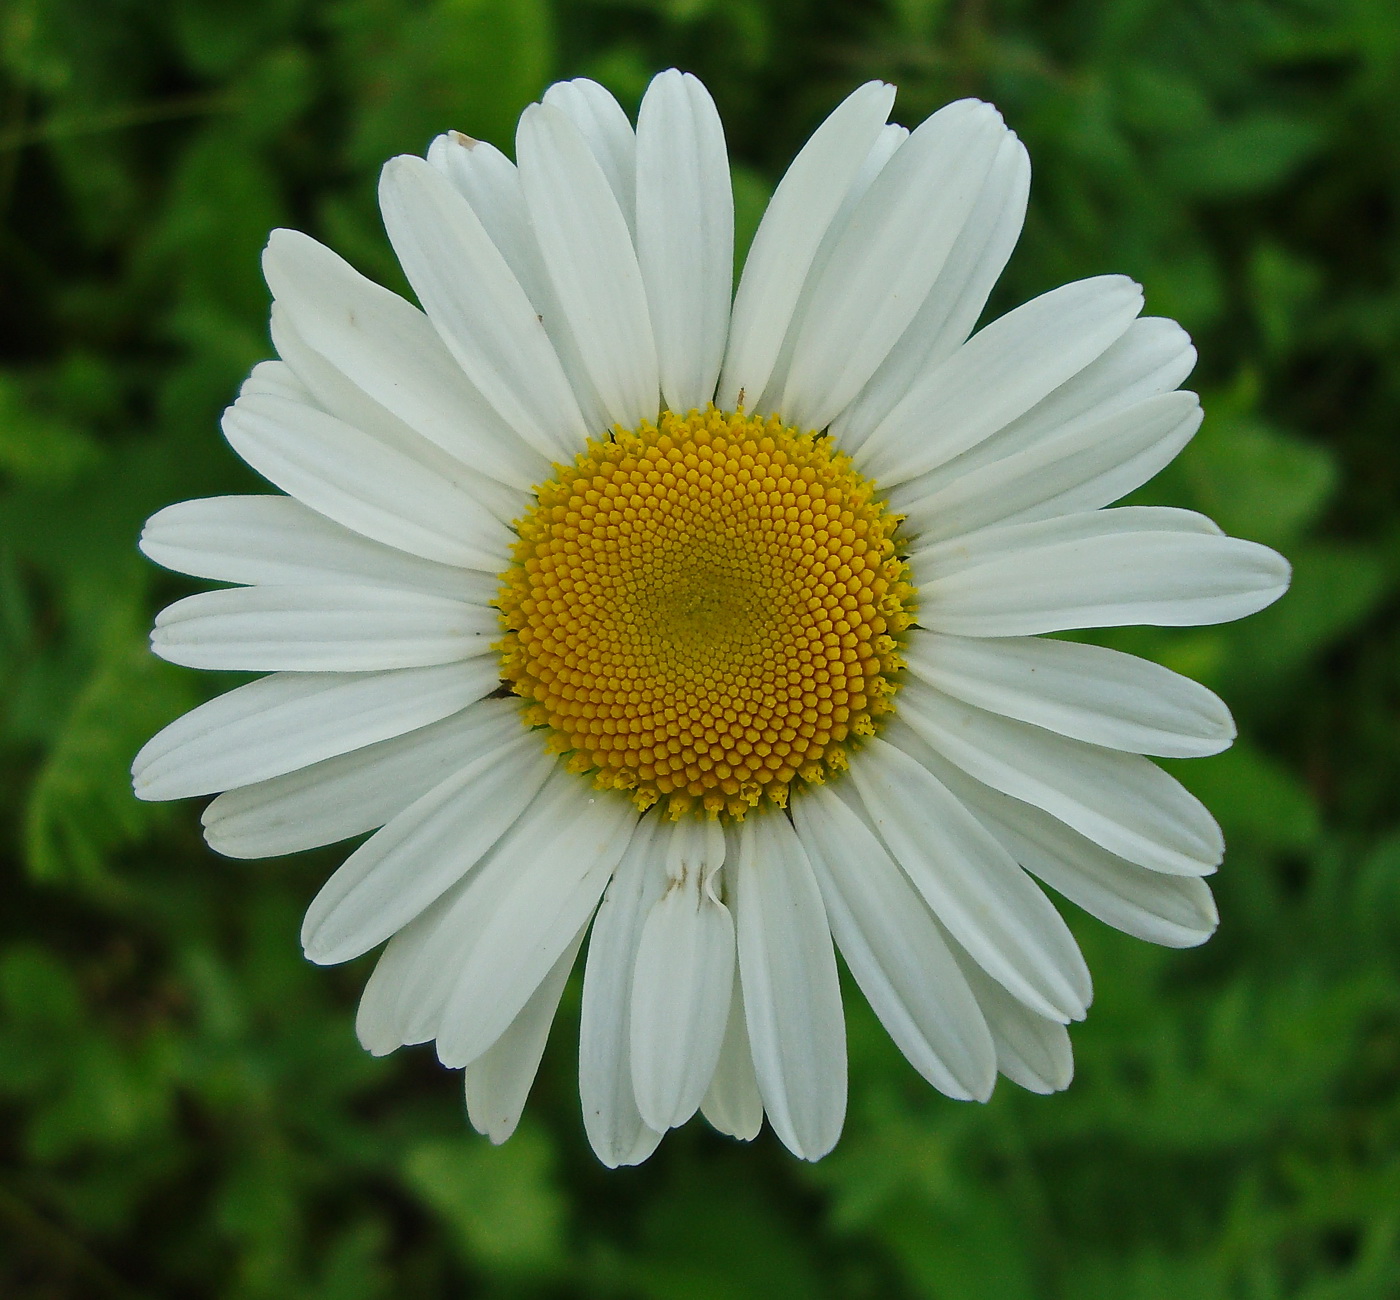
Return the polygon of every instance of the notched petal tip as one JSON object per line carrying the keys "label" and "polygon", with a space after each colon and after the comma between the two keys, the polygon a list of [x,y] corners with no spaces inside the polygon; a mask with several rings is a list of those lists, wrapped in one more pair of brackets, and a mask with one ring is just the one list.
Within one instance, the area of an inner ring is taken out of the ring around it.
{"label": "notched petal tip", "polygon": [[273,282],[280,265],[305,253],[309,246],[318,249],[323,248],[314,238],[301,231],[284,227],[277,227],[270,231],[261,256],[261,264],[265,280],[273,293],[277,292]]}
{"label": "notched petal tip", "polygon": [[133,759],[131,769],[133,792],[136,798],[148,802],[164,802],[188,796],[179,793],[172,794],[164,792],[160,778],[150,776],[150,769],[160,756],[155,747],[164,734],[164,729],[143,746]]}

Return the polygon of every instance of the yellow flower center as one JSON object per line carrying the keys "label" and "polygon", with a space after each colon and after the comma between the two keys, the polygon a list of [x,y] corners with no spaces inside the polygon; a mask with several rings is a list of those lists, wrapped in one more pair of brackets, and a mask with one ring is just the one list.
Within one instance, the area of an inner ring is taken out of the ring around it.
{"label": "yellow flower center", "polygon": [[873,488],[825,438],[788,429],[777,420],[710,409],[590,441],[584,453],[538,490],[538,504],[516,524],[519,538],[497,602],[507,634],[501,645],[504,677],[527,702],[526,724],[551,729],[550,746],[601,788],[627,790],[641,809],[664,799],[673,818],[690,810],[741,817],[764,798],[785,806],[794,781],[819,782],[844,767],[851,743],[872,734],[896,687],[897,635],[909,626],[912,595],[894,537],[899,518],[872,499]]}

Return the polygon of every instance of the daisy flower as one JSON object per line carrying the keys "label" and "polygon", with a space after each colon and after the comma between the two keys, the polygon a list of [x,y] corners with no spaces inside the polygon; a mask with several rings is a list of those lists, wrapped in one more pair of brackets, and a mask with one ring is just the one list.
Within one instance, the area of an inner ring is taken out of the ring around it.
{"label": "daisy flower", "polygon": [[1045,635],[1073,628],[1221,623],[1259,610],[1286,589],[1285,561],[1186,509],[1108,506],[1166,466],[1200,424],[1189,339],[1173,321],[1143,317],[1140,287],[1117,275],[1060,287],[972,332],[1022,227],[1030,175],[1025,149],[989,104],[950,103],[911,132],[888,123],[893,87],[862,85],[815,131],[777,187],[733,291],[733,204],[722,124],[702,83],[673,69],[651,82],[634,128],[612,96],[585,79],[555,85],[519,119],[516,160],[457,132],[384,166],[380,194],[386,230],[422,309],[371,282],[305,234],[274,231],[264,257],[277,359],[256,366],[222,424],[233,450],[283,494],[189,500],[154,515],[141,545],[162,566],[231,586],[178,600],[156,618],[155,653],[188,667],[268,673],[175,720],[136,757],[136,793],[149,800],[218,793],[203,815],[209,845],[235,858],[289,853],[369,833],[310,904],[301,939],[312,962],[342,963],[385,943],[357,1014],[359,1039],[373,1054],[432,1040],[444,1065],[463,1069],[470,1121],[497,1142],[516,1126],[566,980],[586,939],[579,1070],[585,1129],[604,1163],[637,1163],[698,1110],[720,1131],[747,1140],[767,1121],[794,1154],[816,1160],[837,1141],[847,1103],[844,1026],[836,952],[914,1069],[950,1098],[987,1099],[998,1072],[1039,1093],[1065,1088],[1072,1070],[1067,1024],[1086,1014],[1091,980],[1071,933],[1037,881],[1111,925],[1158,944],[1193,946],[1217,924],[1207,884],[1224,846],[1209,811],[1147,757],[1214,754],[1235,735],[1228,709],[1204,687],[1141,658]]}

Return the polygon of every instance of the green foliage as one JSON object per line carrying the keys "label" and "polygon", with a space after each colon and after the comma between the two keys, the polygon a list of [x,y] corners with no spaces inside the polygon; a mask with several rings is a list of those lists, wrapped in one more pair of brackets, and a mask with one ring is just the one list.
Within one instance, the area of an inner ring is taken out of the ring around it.
{"label": "green foliage", "polygon": [[[1400,12],[1391,0],[1066,0],[886,0],[138,0],[10,0],[0,13],[0,753],[6,905],[0,929],[0,1295],[350,1300],[453,1294],[694,1298],[911,1296],[945,1300],[1375,1300],[1400,1295],[1400,823],[1395,808],[1400,702],[1400,364]],[[819,1166],[797,1165],[767,1135],[743,1149],[693,1125],[638,1171],[603,1172],[585,1149],[577,1110],[571,993],[520,1134],[498,1150],[467,1131],[456,1082],[415,1049],[377,1062],[353,1042],[353,1003],[368,969],[311,969],[295,947],[299,913],[338,853],[262,865],[218,861],[201,844],[194,808],[137,805],[127,788],[128,760],[148,734],[223,684],[159,664],[142,647],[151,611],[190,587],[144,563],[133,549],[142,518],[170,500],[257,487],[216,435],[219,411],[269,345],[257,255],[271,226],[310,229],[382,282],[402,286],[372,201],[378,164],[452,126],[509,148],[516,114],[554,77],[596,75],[634,108],[651,72],[676,62],[713,86],[733,149],[740,247],[747,243],[781,167],[836,98],[867,76],[898,81],[906,124],[960,94],[992,97],[1029,145],[1036,170],[1029,221],[994,309],[1081,275],[1123,270],[1145,283],[1150,311],[1180,318],[1197,340],[1207,421],[1191,448],[1139,498],[1205,509],[1231,531],[1282,547],[1296,565],[1290,597],[1239,627],[1121,631],[1108,639],[1208,681],[1236,708],[1242,741],[1222,757],[1172,766],[1219,814],[1232,850],[1218,882],[1222,932],[1199,952],[1162,952],[1071,916],[1098,982],[1097,1006],[1075,1033],[1077,1082],[1049,1100],[1002,1087],[986,1108],[948,1102],[919,1083],[854,991],[848,999],[853,1101],[843,1144]]]}
{"label": "green foliage", "polygon": [[454,1231],[462,1257],[505,1275],[552,1273],[564,1255],[565,1204],[553,1178],[553,1145],[529,1122],[517,1131],[508,1150],[488,1145],[470,1136],[458,1135],[419,1142],[408,1151],[402,1165],[406,1182]]}

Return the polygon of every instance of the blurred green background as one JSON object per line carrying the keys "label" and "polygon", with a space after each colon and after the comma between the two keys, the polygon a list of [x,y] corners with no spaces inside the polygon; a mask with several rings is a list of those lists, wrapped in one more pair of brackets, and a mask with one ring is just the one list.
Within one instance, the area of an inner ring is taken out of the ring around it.
{"label": "blurred green background", "polygon": [[[1400,13],[1391,0],[278,0],[6,0],[0,7],[0,771],[5,906],[0,911],[0,1296],[356,1300],[473,1295],[693,1298],[932,1297],[938,1300],[1356,1300],[1400,1295],[1400,423]],[[577,992],[567,999],[521,1132],[500,1150],[466,1130],[457,1081],[420,1048],[372,1061],[354,1043],[351,1015],[369,961],[327,972],[304,964],[295,942],[300,912],[343,850],[251,865],[217,859],[201,843],[195,806],[139,806],[128,794],[129,757],[155,728],[230,682],[161,665],[144,648],[151,612],[192,587],[140,560],[133,541],[147,513],[180,497],[260,489],[217,436],[217,416],[250,366],[270,353],[258,252],[272,225],[311,230],[383,282],[400,284],[372,203],[378,164],[452,126],[508,146],[516,114],[553,78],[591,74],[633,108],[651,72],[674,63],[704,76],[719,102],[734,153],[741,230],[751,231],[775,177],[824,112],[861,79],[894,79],[906,125],[961,94],[992,98],[1028,144],[1036,170],[1028,227],[993,309],[1079,276],[1121,270],[1145,283],[1150,312],[1178,317],[1198,340],[1207,422],[1194,444],[1143,498],[1204,508],[1231,531],[1281,547],[1297,565],[1291,596],[1243,626],[1117,636],[1114,640],[1208,681],[1237,709],[1242,741],[1222,757],[1173,767],[1217,812],[1229,838],[1218,938],[1197,952],[1162,952],[1072,916],[1097,979],[1097,1005],[1074,1035],[1079,1075],[1067,1095],[1038,1099],[1004,1084],[987,1107],[950,1102],[925,1087],[851,996],[852,1104],[843,1143],[818,1166],[796,1163],[766,1134],[745,1148],[693,1123],[640,1170],[605,1172],[585,1147],[574,1080]]]}

